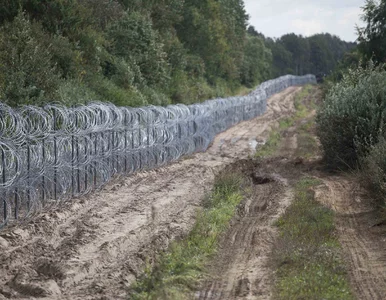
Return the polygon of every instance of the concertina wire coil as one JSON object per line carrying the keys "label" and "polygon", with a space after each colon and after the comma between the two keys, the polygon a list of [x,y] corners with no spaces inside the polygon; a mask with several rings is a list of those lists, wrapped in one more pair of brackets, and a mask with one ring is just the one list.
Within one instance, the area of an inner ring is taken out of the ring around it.
{"label": "concertina wire coil", "polygon": [[202,103],[188,105],[150,106],[137,108],[117,107],[109,103],[95,102],[74,107],[51,104],[44,107],[28,106],[12,108],[0,102],[0,228],[12,222],[29,218],[38,212],[101,188],[116,174],[131,174],[140,170],[148,170],[176,160],[182,156],[206,150],[216,135],[242,121],[256,117],[266,112],[267,98],[291,86],[317,83],[314,75],[297,76],[287,75],[262,83],[249,95],[209,100]]}

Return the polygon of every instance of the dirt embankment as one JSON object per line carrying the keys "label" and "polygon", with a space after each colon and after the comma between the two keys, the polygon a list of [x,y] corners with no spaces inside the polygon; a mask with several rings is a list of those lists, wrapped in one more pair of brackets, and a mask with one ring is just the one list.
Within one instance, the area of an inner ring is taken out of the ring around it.
{"label": "dirt embankment", "polygon": [[[264,116],[242,123],[219,135],[206,153],[199,153],[163,168],[116,180],[101,191],[81,199],[77,199],[60,209],[42,214],[34,220],[16,228],[9,228],[0,232],[0,299],[28,299],[35,298],[58,299],[126,299],[128,287],[142,271],[147,261],[151,262],[156,252],[166,249],[171,240],[184,236],[193,225],[197,209],[212,186],[215,172],[238,159],[245,158],[252,154],[257,143],[265,141],[271,128],[277,125],[279,119],[291,114],[294,110],[292,98],[300,87],[291,87],[268,100],[268,110]],[[252,211],[257,209],[255,203],[250,203],[248,210]],[[261,234],[255,233],[257,240],[264,235],[262,230]],[[255,231],[250,231],[248,235],[253,235]],[[246,223],[246,227],[255,225]],[[245,240],[241,235],[238,239]]]}

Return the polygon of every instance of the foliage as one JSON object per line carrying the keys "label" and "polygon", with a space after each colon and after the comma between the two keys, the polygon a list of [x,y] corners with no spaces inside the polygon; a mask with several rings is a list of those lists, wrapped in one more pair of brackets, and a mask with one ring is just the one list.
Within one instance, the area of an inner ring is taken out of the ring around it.
{"label": "foliage", "polygon": [[324,151],[326,162],[335,167],[355,166],[360,156],[365,156],[371,146],[375,144],[378,140],[379,135],[383,133],[386,113],[386,71],[381,67],[375,67],[371,62],[367,68],[357,67],[359,68],[349,70],[343,77],[342,81],[334,85],[328,92],[325,99],[318,112],[317,119],[317,132]]}
{"label": "foliage", "polygon": [[251,88],[262,82],[266,78],[270,76],[272,57],[270,50],[265,47],[264,42],[261,38],[250,35],[247,38],[244,54],[244,58],[243,63],[241,69],[241,83],[246,86]]}
{"label": "foliage", "polygon": [[[59,99],[69,105],[77,101],[75,92],[79,91],[78,103],[91,99],[112,102],[119,105],[131,106],[153,104],[183,103],[187,104],[221,96],[233,94],[244,84],[250,87],[270,77],[271,56],[262,39],[249,36],[246,31],[247,17],[242,0],[206,0],[202,1],[188,0],[135,1],[119,0],[16,0],[3,2],[0,8],[1,55],[0,62],[3,71],[0,76],[1,100],[11,105],[31,103],[39,105]],[[18,36],[19,43],[12,35]],[[22,56],[17,57],[16,52]]]}
{"label": "foliage", "polygon": [[[277,40],[266,38],[251,27],[247,28],[248,17],[246,13],[243,0],[146,0],[5,0],[0,7],[0,43],[1,51],[0,64],[3,72],[0,76],[0,95],[3,102],[13,105],[32,103],[40,105],[60,99],[69,105],[76,102],[75,90],[79,90],[79,104],[89,98],[101,101],[110,101],[118,105],[134,106],[147,104],[190,103],[234,94],[245,86],[250,88],[268,79],[289,73],[300,74],[330,70],[351,46],[328,34],[309,38],[288,34]],[[12,38],[12,33],[19,38],[21,43]],[[20,26],[21,19],[25,25]],[[15,51],[21,54],[18,58]]]}
{"label": "foliage", "polygon": [[355,43],[344,42],[339,38],[328,33],[322,34],[317,34],[309,37],[305,37],[291,33],[283,36],[276,40],[264,37],[262,34],[257,32],[253,26],[250,26],[247,31],[252,35],[263,38],[267,46],[271,50],[273,57],[273,78],[290,73],[297,75],[302,75],[310,73],[315,74],[330,74],[344,57],[344,54],[355,48]]}
{"label": "foliage", "polygon": [[371,0],[366,0],[366,4],[364,5],[363,10],[362,20],[366,23],[365,27],[358,28],[358,39],[360,43],[359,48],[365,60],[372,59],[377,62],[382,63],[386,62],[386,1],[384,0],[379,1]]}
{"label": "foliage", "polygon": [[0,30],[0,97],[6,103],[10,105],[15,105],[21,102],[29,104],[41,104],[48,100],[52,100],[56,98],[56,92],[60,81],[59,74],[54,62],[50,47],[46,47],[39,39],[40,36],[46,37],[38,24],[31,24],[25,14],[19,14],[12,23],[6,23]]}
{"label": "foliage", "polygon": [[134,65],[133,69],[138,66],[141,76],[145,81],[137,80],[134,82],[136,85],[145,84],[152,86],[165,84],[167,74],[166,53],[163,52],[162,45],[157,34],[154,30],[150,18],[134,11],[133,13],[128,13],[116,22],[112,23],[107,32],[107,35],[110,41],[110,53],[121,58]]}
{"label": "foliage", "polygon": [[368,187],[377,200],[381,201],[381,204],[386,205],[385,195],[386,191],[386,140],[384,134],[380,138],[377,144],[373,145],[369,150],[369,154],[361,158],[361,167],[363,171],[361,176],[362,176],[364,184]]}

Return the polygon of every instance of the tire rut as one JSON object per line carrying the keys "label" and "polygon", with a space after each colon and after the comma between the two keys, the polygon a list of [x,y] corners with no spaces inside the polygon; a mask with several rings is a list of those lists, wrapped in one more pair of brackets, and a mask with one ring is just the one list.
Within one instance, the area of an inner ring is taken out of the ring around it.
{"label": "tire rut", "polygon": [[329,206],[337,212],[336,221],[337,233],[345,254],[352,288],[358,299],[371,300],[369,299],[378,300],[386,299],[386,226],[372,226],[376,217],[376,213],[364,191],[360,189],[354,178],[346,178],[342,176],[334,176],[330,178],[322,178],[324,185],[316,190],[316,198],[321,202]]}
{"label": "tire rut", "polygon": [[204,284],[202,289],[196,294],[196,298],[202,300],[239,299],[269,299],[271,294],[271,286],[272,274],[268,264],[269,258],[276,236],[276,230],[272,225],[279,215],[289,204],[292,197],[292,191],[284,179],[281,181],[275,181],[255,186],[254,196],[247,200],[243,209],[238,215],[221,244],[219,253],[210,269],[210,274],[222,274],[218,277]]}
{"label": "tire rut", "polygon": [[277,118],[289,115],[293,110],[292,97],[301,87],[291,87],[267,100],[267,114],[255,119],[243,122],[218,135],[207,152],[196,154],[164,167],[150,171],[136,174],[127,178],[118,178],[100,191],[70,202],[54,210],[42,213],[31,221],[17,227],[8,228],[0,233],[0,262],[4,268],[0,269],[0,297],[4,296],[8,299],[32,299],[30,297],[52,299],[126,299],[128,288],[143,271],[147,260],[151,264],[156,253],[167,248],[170,242],[187,234],[194,225],[196,210],[200,208],[202,200],[212,187],[215,173],[236,160],[246,158],[251,154],[250,140],[264,140],[268,135],[270,127],[277,126]]}

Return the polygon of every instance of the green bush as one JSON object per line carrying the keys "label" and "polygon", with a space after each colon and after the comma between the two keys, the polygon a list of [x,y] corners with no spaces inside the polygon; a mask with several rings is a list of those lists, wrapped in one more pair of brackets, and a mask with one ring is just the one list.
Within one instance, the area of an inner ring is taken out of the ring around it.
{"label": "green bush", "polygon": [[374,67],[371,62],[367,69],[360,67],[354,70],[350,70],[343,77],[342,81],[334,85],[328,92],[317,114],[317,132],[324,151],[326,162],[332,166],[337,167],[352,167],[356,165],[360,156],[366,156],[371,146],[377,143],[379,137],[382,132],[386,118],[386,72],[380,67]]}
{"label": "green bush", "polygon": [[166,83],[168,76],[168,71],[166,58],[166,54],[163,49],[163,46],[157,33],[152,27],[152,23],[150,17],[134,12],[126,15],[117,21],[111,24],[107,32],[107,37],[110,41],[111,45],[110,50],[112,54],[122,58],[131,63],[135,62],[138,65],[142,75],[145,79],[147,84],[151,86],[160,86]]}
{"label": "green bush", "polygon": [[89,89],[86,85],[79,82],[75,80],[67,80],[62,82],[58,89],[58,98],[59,102],[63,104],[68,106],[80,104],[85,104],[92,101],[103,101],[96,93]]}
{"label": "green bush", "polygon": [[99,75],[87,79],[87,84],[91,90],[99,96],[99,100],[105,102],[110,102],[118,106],[134,106],[132,107],[148,105],[149,104],[146,98],[137,88],[133,87],[129,89],[125,89],[121,88],[115,84],[111,81]]}
{"label": "green bush", "polygon": [[361,159],[361,166],[363,171],[361,176],[363,180],[363,182],[372,192],[376,199],[381,201],[385,206],[386,202],[385,198],[386,190],[386,139],[383,137],[381,137],[376,145],[372,146],[367,156]]}
{"label": "green bush", "polygon": [[41,26],[30,22],[25,14],[21,13],[10,23],[6,23],[0,30],[0,98],[4,102],[12,106],[23,104],[34,104],[39,105],[49,101],[55,100],[58,86],[60,82],[60,75],[58,69],[53,61],[53,57],[50,45],[42,42],[43,37],[49,40],[49,36],[42,31]]}

